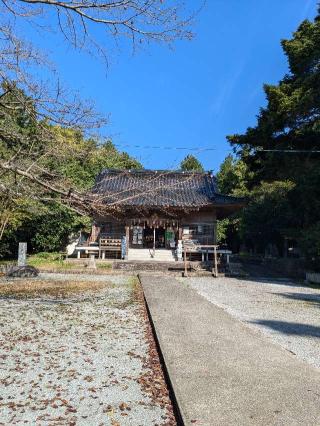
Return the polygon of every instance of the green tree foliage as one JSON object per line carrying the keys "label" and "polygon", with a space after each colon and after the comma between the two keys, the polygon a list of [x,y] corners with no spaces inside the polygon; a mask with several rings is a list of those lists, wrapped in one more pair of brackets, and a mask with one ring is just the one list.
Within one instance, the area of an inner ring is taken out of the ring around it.
{"label": "green tree foliage", "polygon": [[[67,206],[53,200],[47,202],[39,200],[34,201],[30,200],[29,195],[25,194],[24,196],[8,198],[6,204],[1,202],[0,213],[0,226],[4,227],[0,241],[0,256],[14,256],[19,241],[26,241],[29,245],[29,250],[36,252],[43,251],[58,251],[63,249],[70,234],[84,230],[88,231],[91,219],[86,216],[79,215]],[[54,132],[63,134],[62,139],[57,138],[56,142],[68,155],[64,155],[63,161],[59,158],[50,158],[48,161],[51,172],[64,176],[74,188],[81,190],[89,189],[94,183],[95,178],[102,169],[107,168],[129,169],[142,167],[139,162],[124,152],[119,152],[110,141],[100,143],[91,139],[87,140],[76,131],[69,129],[53,128]]]}
{"label": "green tree foliage", "polygon": [[[6,108],[0,105],[0,159],[10,163],[11,159],[18,160],[17,167],[24,167],[27,171],[29,165],[35,168],[39,178],[50,184],[56,182],[79,191],[84,191],[92,187],[96,175],[104,168],[119,168],[124,169],[141,168],[141,164],[126,153],[118,151],[110,140],[105,142],[84,137],[83,133],[76,129],[50,125],[36,119],[35,110],[30,115],[25,108]],[[18,241],[24,240],[29,243],[29,248],[35,251],[58,251],[65,245],[68,235],[88,227],[89,219],[85,216],[81,217],[58,198],[54,192],[42,191],[41,187],[21,176],[17,175],[13,172],[5,172],[1,174],[0,189],[0,256],[8,256],[15,255]],[[11,90],[2,97],[2,102],[10,103]],[[31,110],[34,106],[29,99],[20,93]]]}
{"label": "green tree foliage", "polygon": [[180,165],[180,169],[184,171],[204,171],[204,169],[200,161],[194,156],[189,154],[181,161]]}
{"label": "green tree foliage", "polygon": [[[315,150],[319,150],[320,144],[319,140],[320,128],[320,17],[318,16],[314,22],[304,21],[293,35],[292,40],[283,40],[282,45],[288,60],[290,71],[277,85],[264,85],[268,105],[259,112],[257,127],[249,128],[244,135],[229,136],[230,143],[238,147],[243,160],[247,163],[254,172],[252,184],[265,180],[288,179],[288,170],[292,170],[290,178],[298,179],[301,174],[319,165],[319,155],[311,153]],[[297,154],[285,152],[294,150],[307,151],[305,154],[301,152]],[[264,150],[279,150],[284,152],[268,152]]]}
{"label": "green tree foliage", "polygon": [[245,163],[241,160],[237,159],[232,155],[228,155],[223,162],[220,167],[220,169],[216,176],[217,180],[218,188],[221,193],[231,195],[243,197],[248,194],[247,185],[247,167]]}
{"label": "green tree foliage", "polygon": [[[217,184],[219,192],[225,194],[240,197],[245,197],[248,195],[247,184],[247,168],[245,163],[231,155],[228,155],[220,166],[220,169],[216,176],[217,178]],[[240,236],[239,232],[241,223],[241,213],[237,213],[232,216],[218,221],[217,224],[217,241],[220,243],[227,243],[229,247],[236,251],[239,249],[240,243]]]}
{"label": "green tree foliage", "polygon": [[90,138],[88,139],[84,138],[83,134],[77,130],[55,126],[51,128],[54,133],[54,143],[60,152],[64,153],[65,158],[61,162],[61,158],[52,157],[49,159],[52,170],[59,173],[73,185],[78,189],[86,190],[92,186],[97,175],[103,168],[133,169],[143,167],[140,163],[126,153],[118,151],[110,140],[104,142]]}
{"label": "green tree foliage", "polygon": [[[244,213],[242,224],[243,235],[251,235],[251,239],[259,239],[259,244],[264,245],[271,240],[281,241],[282,237],[294,235],[302,242],[306,234],[310,236],[320,220],[320,154],[315,152],[320,150],[320,16],[318,15],[313,22],[303,21],[291,39],[280,42],[287,57],[290,71],[277,85],[264,85],[268,105],[260,110],[256,127],[248,128],[245,134],[229,136],[229,140],[236,150],[240,159],[247,168],[245,185],[250,192],[251,202]],[[228,177],[228,181],[232,187],[235,170],[233,166],[233,172]],[[310,249],[304,244],[307,256],[311,255]]]}
{"label": "green tree foliage", "polygon": [[266,247],[270,243],[275,244],[281,254],[283,247],[283,237],[292,234],[292,229],[296,223],[295,216],[288,201],[289,195],[294,186],[293,182],[287,181],[275,181],[271,183],[263,182],[251,191],[248,204],[241,214],[240,233],[242,240],[248,242],[250,247],[255,251],[263,253]]}
{"label": "green tree foliage", "polygon": [[51,202],[46,205],[42,205],[38,203],[36,210],[30,210],[30,205],[23,211],[13,212],[17,218],[20,214],[20,219],[18,223],[14,223],[10,222],[1,241],[1,256],[15,256],[19,241],[24,241],[28,243],[28,251],[38,252],[45,251],[59,251],[63,250],[68,242],[68,237],[72,234],[80,231],[89,229],[90,222],[90,218],[76,214],[75,212],[58,203]]}

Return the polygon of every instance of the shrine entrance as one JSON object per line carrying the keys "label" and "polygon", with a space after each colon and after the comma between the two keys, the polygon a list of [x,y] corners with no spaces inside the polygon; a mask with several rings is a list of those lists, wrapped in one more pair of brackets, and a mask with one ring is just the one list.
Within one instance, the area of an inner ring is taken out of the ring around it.
{"label": "shrine entrance", "polygon": [[178,224],[176,220],[173,225],[172,221],[156,220],[154,218],[149,220],[136,220],[129,228],[129,248],[152,249],[166,249],[170,250],[175,249],[178,238]]}
{"label": "shrine entrance", "polygon": [[147,226],[144,230],[143,235],[143,247],[146,248],[165,248],[166,244],[166,240],[165,237],[166,235],[165,228],[161,226],[162,227],[155,228]]}

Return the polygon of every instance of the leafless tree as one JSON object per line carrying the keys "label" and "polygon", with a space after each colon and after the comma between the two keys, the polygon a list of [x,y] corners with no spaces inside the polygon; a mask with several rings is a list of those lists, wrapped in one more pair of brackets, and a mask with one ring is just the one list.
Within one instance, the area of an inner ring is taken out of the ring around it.
{"label": "leafless tree", "polygon": [[[61,151],[61,145],[56,145],[52,125],[77,128],[84,132],[97,129],[107,123],[108,117],[101,116],[96,111],[93,103],[82,99],[78,94],[71,92],[62,84],[58,73],[45,52],[39,51],[35,40],[24,41],[22,27],[28,24],[35,28],[39,37],[47,32],[58,37],[62,35],[66,43],[76,49],[100,56],[108,62],[108,48],[111,42],[120,45],[129,41],[133,50],[152,42],[161,42],[171,45],[176,39],[188,39],[192,38],[191,25],[194,15],[188,12],[182,3],[177,0],[70,0],[66,1],[48,0],[0,0],[0,240],[11,213],[24,199],[39,201],[58,199],[81,214],[85,214],[104,209],[112,212],[120,210],[115,204],[107,206],[102,199],[75,190],[65,177],[47,168],[47,159],[51,157],[63,159],[70,154],[67,147]],[[15,114],[19,114],[31,124],[32,131],[24,131],[15,125]],[[46,79],[40,79],[40,75],[47,75]]]}
{"label": "leafless tree", "polygon": [[[186,12],[185,7],[179,0],[111,0],[107,1],[101,0],[70,0],[66,1],[52,0],[1,0],[3,7],[3,13],[7,11],[11,16],[18,20],[24,19],[31,23],[41,27],[41,30],[60,32],[73,47],[81,49],[87,49],[91,52],[99,53],[107,59],[105,46],[110,44],[111,39],[117,44],[124,39],[130,40],[133,49],[147,42],[153,41],[171,43],[178,39],[190,39],[193,35],[190,29],[190,24],[195,14]],[[100,44],[94,34],[97,28],[101,29],[106,36]]]}

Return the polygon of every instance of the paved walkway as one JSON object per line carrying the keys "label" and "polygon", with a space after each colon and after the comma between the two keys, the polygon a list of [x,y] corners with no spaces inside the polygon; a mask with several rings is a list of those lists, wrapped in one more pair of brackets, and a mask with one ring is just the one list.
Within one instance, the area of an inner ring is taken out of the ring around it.
{"label": "paved walkway", "polygon": [[198,294],[186,284],[181,283],[172,277],[141,275],[141,281],[164,359],[185,425],[238,425],[320,425],[320,371],[297,358],[289,352],[265,338]]}

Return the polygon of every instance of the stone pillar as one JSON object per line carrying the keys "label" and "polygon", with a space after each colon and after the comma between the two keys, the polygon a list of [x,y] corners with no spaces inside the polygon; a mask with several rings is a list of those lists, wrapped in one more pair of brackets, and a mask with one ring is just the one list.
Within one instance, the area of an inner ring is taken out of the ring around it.
{"label": "stone pillar", "polygon": [[18,257],[18,266],[26,266],[27,262],[26,263],[27,249],[27,243],[23,242],[19,242]]}
{"label": "stone pillar", "polygon": [[96,265],[95,256],[94,254],[90,254],[89,262],[88,264],[88,268],[92,269],[96,269],[97,268]]}

